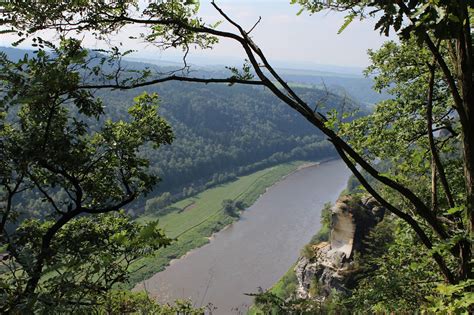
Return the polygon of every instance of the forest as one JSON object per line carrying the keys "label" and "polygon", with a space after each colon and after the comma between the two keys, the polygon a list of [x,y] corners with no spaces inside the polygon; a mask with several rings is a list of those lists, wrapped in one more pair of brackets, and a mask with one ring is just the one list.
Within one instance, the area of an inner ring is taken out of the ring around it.
{"label": "forest", "polygon": [[[283,104],[273,99],[271,94],[259,87],[216,85],[203,86],[191,83],[170,82],[155,86],[134,89],[133,91],[97,91],[94,96],[104,101],[104,119],[126,120],[128,107],[133,101],[134,96],[145,92],[158,94],[160,101],[159,113],[170,123],[174,136],[173,143],[156,150],[151,146],[144,147],[141,151],[150,162],[150,172],[161,178],[161,182],[147,198],[148,202],[147,211],[164,194],[161,200],[166,199],[166,204],[181,198],[191,196],[202,190],[228,181],[272,165],[297,160],[322,160],[336,157],[336,152],[318,131]],[[345,106],[345,110],[362,115],[368,108],[357,101],[324,89],[302,87],[297,89],[305,99],[316,101],[325,99],[324,111],[336,110]],[[14,49],[4,49],[10,60],[18,60],[26,53],[33,54],[33,51]],[[143,212],[144,201],[140,200],[129,206],[139,213]],[[133,69],[141,69],[151,65],[122,62]],[[23,196],[31,203],[27,208],[34,208],[35,198]],[[90,124],[91,128],[96,128],[99,124],[91,119]]]}
{"label": "forest", "polygon": [[[356,201],[369,196],[389,213],[366,239],[368,256],[359,261],[357,283],[343,294],[335,292],[324,299],[297,300],[292,294],[283,299],[268,291],[255,295],[255,303],[267,313],[305,314],[350,312],[385,313],[472,313],[474,302],[473,288],[474,132],[474,54],[473,43],[474,5],[469,1],[338,1],[292,0],[292,4],[311,15],[328,9],[346,13],[341,33],[356,19],[376,18],[375,30],[385,35],[395,32],[397,40],[386,42],[380,49],[368,51],[371,64],[365,71],[374,81],[374,90],[390,97],[373,98],[377,105],[356,112],[353,101],[340,92],[293,84],[275,69],[251,34],[260,21],[247,31],[214,0],[210,4],[230,29],[207,23],[199,16],[199,2],[186,0],[152,1],[144,8],[136,1],[86,2],[7,2],[1,4],[1,33],[14,36],[13,47],[29,40],[35,51],[26,55],[10,50],[0,54],[1,80],[0,144],[1,166],[0,311],[6,313],[114,313],[203,314],[188,301],[177,301],[175,306],[159,304],[144,293],[134,293],[123,289],[134,263],[173,243],[155,219],[142,224],[129,215],[146,210],[150,212],[170,202],[263,168],[286,161],[332,158],[337,154],[353,174],[348,191]],[[110,43],[107,36],[134,26],[145,26],[146,32],[129,36],[129,41],[143,41],[161,49],[182,48],[184,67],[175,71],[141,64],[129,68],[124,58],[131,53],[116,46],[91,52],[76,35],[90,34],[95,40]],[[189,72],[185,60],[190,48],[209,49],[222,38],[238,44],[245,62],[241,68],[230,66],[226,72]],[[55,40],[45,39],[42,32],[53,32]],[[364,106],[372,100],[355,95]],[[328,210],[322,217],[328,231]],[[230,216],[238,216],[227,201]]]}
{"label": "forest", "polygon": [[[227,86],[215,85],[204,86],[182,83],[168,83],[152,89],[147,89],[147,92],[157,92],[161,100],[160,113],[171,124],[175,137],[172,145],[163,147],[159,150],[145,149],[144,153],[150,158],[151,167],[163,180],[157,192],[169,192],[183,196],[188,196],[202,189],[269,166],[288,161],[333,158],[336,153],[322,135],[314,130],[311,126],[282,104],[274,101],[269,93],[258,87]],[[117,109],[117,113],[124,112],[132,94],[126,92],[111,93],[99,94],[101,98],[106,99],[110,108]],[[325,97],[325,92],[315,89],[301,88],[302,95],[308,99],[318,99]],[[342,106],[343,99],[334,94],[328,101],[327,111]]]}

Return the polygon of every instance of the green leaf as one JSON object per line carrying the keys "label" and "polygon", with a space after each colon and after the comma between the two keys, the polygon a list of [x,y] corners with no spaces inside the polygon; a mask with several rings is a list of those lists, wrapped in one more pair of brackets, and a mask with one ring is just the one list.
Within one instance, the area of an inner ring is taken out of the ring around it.
{"label": "green leaf", "polygon": [[353,13],[346,16],[345,16],[343,25],[340,27],[337,33],[337,34],[341,34],[349,25],[354,19],[357,15],[354,13]]}
{"label": "green leaf", "polygon": [[451,208],[444,213],[447,215],[452,215],[463,212],[465,209],[465,207],[463,206],[456,206],[458,207]]}

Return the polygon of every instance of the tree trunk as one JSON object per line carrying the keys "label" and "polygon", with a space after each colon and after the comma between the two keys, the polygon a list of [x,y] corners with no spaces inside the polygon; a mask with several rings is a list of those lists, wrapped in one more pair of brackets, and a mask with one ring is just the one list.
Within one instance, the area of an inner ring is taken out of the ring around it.
{"label": "tree trunk", "polygon": [[437,174],[436,165],[433,159],[431,162],[431,171],[432,175],[431,182],[431,187],[432,197],[431,195],[432,203],[432,209],[435,213],[436,212],[438,211],[438,207],[437,198],[438,200],[437,193]]}
{"label": "tree trunk", "polygon": [[[466,224],[469,234],[471,240],[474,235],[474,218],[473,214],[474,210],[474,116],[474,97],[473,74],[473,53],[471,32],[467,7],[463,7],[464,29],[460,34],[456,41],[456,45],[459,87],[461,89],[462,101],[462,110],[464,114],[464,120],[462,124],[464,170],[466,191],[466,216],[468,221]],[[462,262],[461,277],[464,279],[471,278],[472,273],[471,266],[472,245],[467,241],[462,252]]]}

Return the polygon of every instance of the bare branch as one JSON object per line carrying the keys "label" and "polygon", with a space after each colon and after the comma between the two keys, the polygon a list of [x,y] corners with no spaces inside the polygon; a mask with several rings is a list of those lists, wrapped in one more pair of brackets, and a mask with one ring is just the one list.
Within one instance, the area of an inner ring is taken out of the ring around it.
{"label": "bare branch", "polygon": [[244,80],[236,78],[231,77],[231,78],[218,79],[214,78],[200,78],[179,76],[175,75],[173,75],[166,77],[152,80],[145,82],[127,85],[115,84],[85,84],[78,87],[84,89],[117,89],[126,90],[141,87],[153,85],[160,83],[171,81],[191,82],[198,83],[203,83],[207,84],[212,83],[240,84],[249,85],[264,85],[263,81],[254,81]]}
{"label": "bare branch", "polygon": [[262,18],[260,15],[259,18],[257,21],[250,30],[246,32],[248,36],[254,29],[255,29],[257,25],[261,22]]}

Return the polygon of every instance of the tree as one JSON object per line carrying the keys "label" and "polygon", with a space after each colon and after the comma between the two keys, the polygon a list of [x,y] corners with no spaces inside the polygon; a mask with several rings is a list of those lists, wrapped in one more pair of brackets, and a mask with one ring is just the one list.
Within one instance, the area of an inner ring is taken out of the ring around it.
{"label": "tree", "polygon": [[[152,3],[143,11],[131,1],[86,6],[70,3],[61,5],[11,4],[6,6],[3,14],[5,23],[15,32],[29,30],[34,31],[51,28],[62,32],[79,31],[93,31],[100,37],[112,31],[117,31],[131,24],[148,26],[148,32],[138,38],[165,48],[178,46],[183,48],[185,56],[191,45],[208,48],[219,38],[227,38],[240,44],[247,59],[242,71],[231,67],[231,75],[227,78],[197,78],[156,73],[153,79],[148,71],[140,77],[118,76],[102,84],[84,83],[82,88],[130,88],[172,80],[208,83],[237,83],[259,85],[266,87],[277,97],[299,113],[327,136],[341,157],[365,189],[386,208],[408,224],[432,257],[447,282],[456,284],[472,277],[472,249],[474,194],[474,132],[473,113],[474,101],[472,36],[470,19],[473,3],[466,1],[388,1],[380,0],[368,2],[347,0],[329,1],[294,0],[293,3],[300,3],[304,8],[314,12],[327,8],[349,12],[344,27],[356,17],[381,12],[376,28],[386,34],[393,28],[402,39],[413,38],[432,57],[430,81],[435,81],[436,68],[441,73],[449,94],[449,104],[458,118],[464,174],[464,188],[459,201],[449,196],[446,183],[442,184],[448,199],[447,206],[432,203],[397,178],[396,174],[385,174],[378,169],[373,160],[350,144],[347,136],[342,133],[336,116],[331,113],[321,113],[306,102],[288,85],[271,65],[264,53],[251,38],[252,28],[246,31],[215,3],[211,2],[224,20],[234,28],[235,32],[218,30],[218,25],[207,25],[195,15],[198,5],[193,1],[176,0]],[[425,124],[429,130],[422,137],[428,138],[434,166],[441,182],[444,182],[437,148],[433,144],[433,123],[431,115],[426,115]],[[387,190],[404,202],[395,203],[383,192]],[[439,251],[439,244],[447,244],[447,251]],[[451,221],[457,222],[457,230],[452,230]],[[430,103],[432,93],[428,93],[425,103]],[[429,82],[430,90],[434,91],[434,83]],[[440,209],[432,209],[433,204]],[[118,66],[115,73],[121,72]]]}
{"label": "tree", "polygon": [[147,200],[145,208],[145,212],[148,213],[156,213],[163,212],[167,206],[169,206],[173,201],[171,194],[169,192],[165,192],[158,197],[151,199]]}
{"label": "tree", "polygon": [[223,199],[222,206],[225,213],[232,217],[238,217],[240,216],[239,211],[240,211],[244,210],[245,206],[243,202],[238,200],[236,201],[228,199],[224,200]]}
{"label": "tree", "polygon": [[120,210],[139,196],[149,191],[157,181],[157,177],[148,171],[148,161],[140,156],[139,149],[149,141],[157,147],[171,142],[173,137],[170,127],[157,113],[157,95],[139,95],[129,110],[130,121],[98,120],[104,115],[102,102],[91,93],[78,87],[81,82],[77,68],[86,63],[89,55],[75,39],[63,39],[58,47],[50,43],[41,43],[52,51],[38,50],[33,57],[26,56],[17,62],[9,61],[4,54],[0,55],[2,90],[0,135],[1,175],[0,244],[2,269],[0,279],[0,308],[2,312],[28,312],[53,308],[57,311],[74,310],[93,305],[116,284],[126,280],[132,262],[170,243],[155,222],[142,226],[133,222]]}

